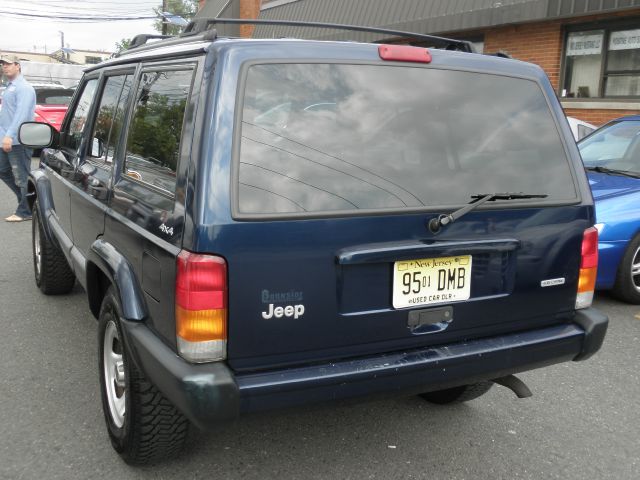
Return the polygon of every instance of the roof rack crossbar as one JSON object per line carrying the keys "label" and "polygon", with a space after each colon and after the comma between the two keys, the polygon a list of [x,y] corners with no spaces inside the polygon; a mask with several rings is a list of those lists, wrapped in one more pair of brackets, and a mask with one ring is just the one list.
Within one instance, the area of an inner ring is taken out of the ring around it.
{"label": "roof rack crossbar", "polygon": [[144,45],[151,39],[164,39],[171,38],[171,35],[148,34],[138,34],[132,39],[129,45],[128,49],[132,49]]}
{"label": "roof rack crossbar", "polygon": [[146,44],[144,43],[134,47],[130,46],[127,50],[113,54],[114,58],[120,57],[125,54],[156,49],[160,46],[164,46],[184,44],[188,42],[203,41],[213,41],[217,38],[217,33],[215,29],[210,29],[196,34],[175,36],[167,35],[165,40],[156,43]]}
{"label": "roof rack crossbar", "polygon": [[210,25],[221,24],[275,25],[290,26],[296,26],[318,28],[333,28],[333,29],[385,34],[394,37],[403,37],[430,43],[436,46],[443,48],[452,49],[473,53],[474,49],[470,42],[459,40],[424,34],[373,27],[342,24],[280,20],[252,19],[239,19],[208,17],[195,18],[186,28],[184,32],[194,33],[198,33],[209,28]]}

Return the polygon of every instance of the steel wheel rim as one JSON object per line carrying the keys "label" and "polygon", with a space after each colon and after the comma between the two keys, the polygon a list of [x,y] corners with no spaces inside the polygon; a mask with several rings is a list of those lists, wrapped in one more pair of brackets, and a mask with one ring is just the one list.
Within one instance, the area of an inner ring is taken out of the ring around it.
{"label": "steel wheel rim", "polygon": [[630,271],[632,283],[636,291],[640,293],[640,246],[635,251],[632,258],[631,267],[631,271]]}
{"label": "steel wheel rim", "polygon": [[37,278],[40,278],[41,270],[42,255],[41,250],[41,242],[39,225],[37,225],[37,218],[34,218],[33,221],[34,222],[33,227],[35,230],[33,245],[35,262],[35,266],[36,274]]}
{"label": "steel wheel rim", "polygon": [[124,422],[126,403],[126,393],[122,345],[115,322],[111,319],[106,325],[103,344],[103,365],[106,396],[108,401],[110,415],[113,422],[118,428],[122,428]]}

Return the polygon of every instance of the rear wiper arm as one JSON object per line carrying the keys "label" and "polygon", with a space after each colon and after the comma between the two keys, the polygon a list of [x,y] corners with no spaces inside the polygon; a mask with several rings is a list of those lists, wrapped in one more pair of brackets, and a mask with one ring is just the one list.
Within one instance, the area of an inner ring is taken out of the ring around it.
{"label": "rear wiper arm", "polygon": [[441,214],[438,216],[431,219],[428,224],[429,230],[434,234],[439,232],[442,226],[448,225],[488,201],[503,200],[529,199],[534,198],[545,198],[549,195],[543,194],[525,194],[521,192],[519,193],[503,193],[479,194],[471,195],[472,201],[468,204],[450,214]]}
{"label": "rear wiper arm", "polygon": [[585,168],[586,170],[591,171],[595,171],[599,173],[627,176],[633,178],[640,178],[640,174],[632,172],[625,170],[611,169],[606,167],[600,166],[590,166]]}

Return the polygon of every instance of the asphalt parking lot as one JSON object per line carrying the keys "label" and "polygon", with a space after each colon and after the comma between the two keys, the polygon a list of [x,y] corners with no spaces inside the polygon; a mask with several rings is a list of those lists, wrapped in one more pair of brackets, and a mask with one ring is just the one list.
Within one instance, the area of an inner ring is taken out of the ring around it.
{"label": "asphalt parking lot", "polygon": [[[640,394],[640,307],[623,304],[599,294],[595,305],[610,315],[610,328],[602,351],[586,362],[563,364],[521,375],[535,395],[519,401],[510,391],[496,386],[487,395],[465,405],[436,407],[414,397],[332,405],[247,416],[212,433],[192,432],[183,458],[140,470],[126,466],[110,448],[101,411],[97,370],[96,323],[91,316],[83,291],[78,286],[69,296],[47,297],[40,294],[33,281],[29,222],[13,224],[0,223],[1,266],[0,271],[0,409],[0,479],[172,478],[189,479],[203,478],[244,479],[286,478],[305,479],[513,479],[640,479],[640,416],[638,409]],[[0,213],[3,218],[13,212],[14,200],[5,186],[0,184]]]}

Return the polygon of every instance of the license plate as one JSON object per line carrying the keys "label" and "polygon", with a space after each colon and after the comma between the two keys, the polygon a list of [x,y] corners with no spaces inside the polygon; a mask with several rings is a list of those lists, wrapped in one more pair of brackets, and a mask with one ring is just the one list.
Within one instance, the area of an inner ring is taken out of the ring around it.
{"label": "license plate", "polygon": [[393,295],[393,308],[401,308],[452,302],[470,299],[470,287],[472,260],[472,255],[421,259],[394,262]]}

